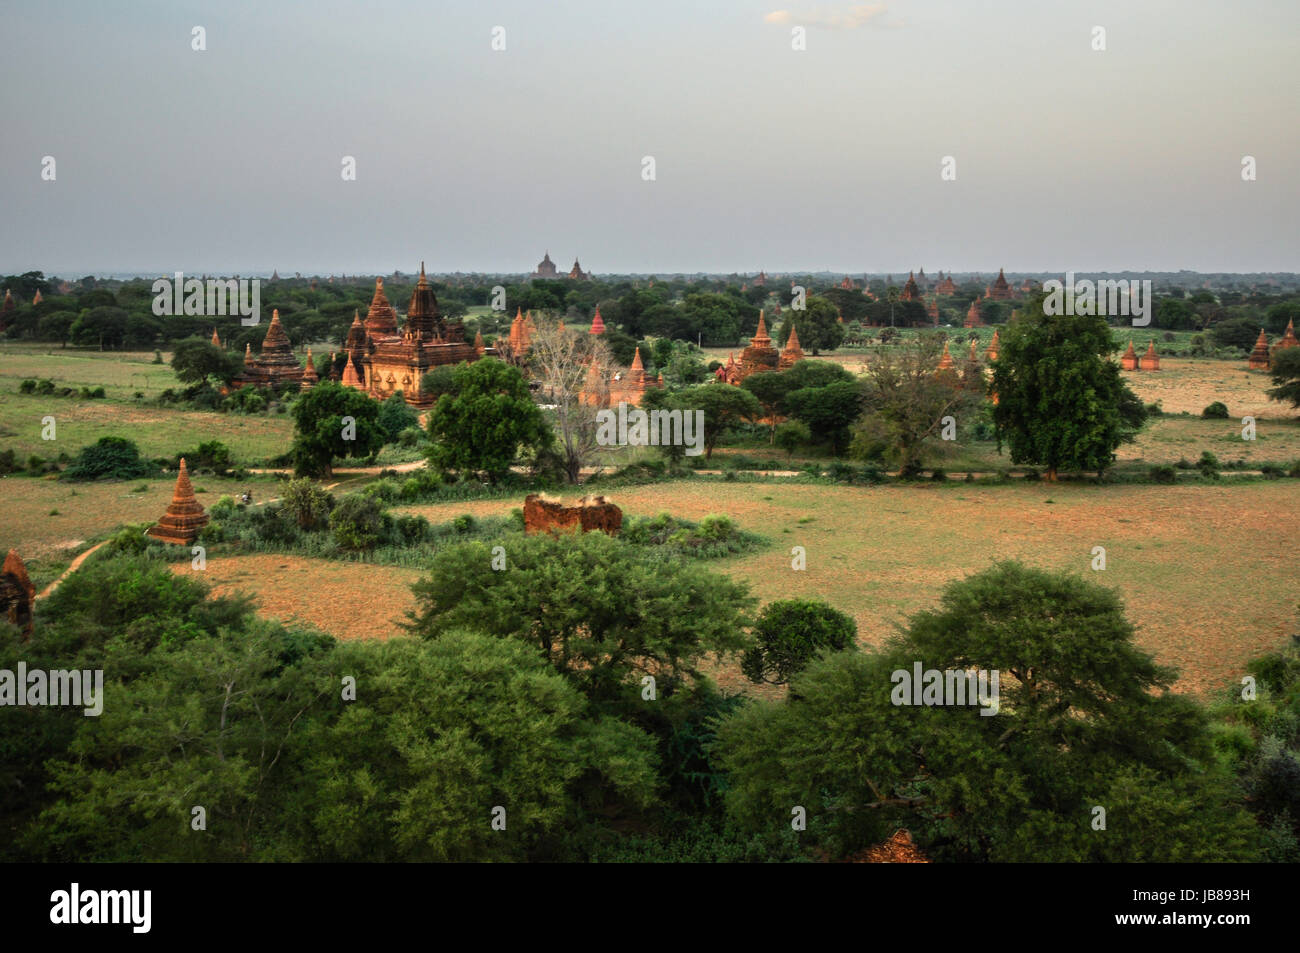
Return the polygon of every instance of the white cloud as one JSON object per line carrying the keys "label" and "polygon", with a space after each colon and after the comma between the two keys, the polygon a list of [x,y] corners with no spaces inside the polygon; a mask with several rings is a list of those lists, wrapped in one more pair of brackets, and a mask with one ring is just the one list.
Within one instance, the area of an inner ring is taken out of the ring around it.
{"label": "white cloud", "polygon": [[888,11],[884,3],[870,3],[866,4],[855,4],[844,9],[816,8],[798,13],[787,10],[776,10],[764,15],[764,22],[779,24],[795,23],[802,25],[832,29],[854,29],[876,21],[873,25],[884,26],[901,26],[899,21],[886,23],[879,19]]}

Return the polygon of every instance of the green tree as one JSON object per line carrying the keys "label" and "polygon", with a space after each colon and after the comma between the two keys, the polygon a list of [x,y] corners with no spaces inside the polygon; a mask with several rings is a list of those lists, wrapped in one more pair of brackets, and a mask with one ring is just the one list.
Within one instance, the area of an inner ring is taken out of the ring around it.
{"label": "green tree", "polygon": [[332,382],[322,382],[297,398],[292,407],[296,430],[292,451],[297,476],[331,476],[333,460],[337,457],[363,458],[379,451],[388,437],[378,422],[378,403],[360,391]]}
{"label": "green tree", "polygon": [[867,368],[864,394],[865,416],[854,429],[851,448],[853,457],[870,460],[885,452],[891,456],[905,475],[915,474],[921,467],[926,444],[942,430],[945,417],[952,416],[955,424],[973,414],[979,402],[979,396],[960,386],[954,375],[936,374],[943,342],[937,335],[924,333],[906,341],[899,347],[880,352]]}
{"label": "green tree", "polygon": [[1292,408],[1300,408],[1300,348],[1273,349],[1270,372],[1274,387],[1266,391],[1271,400],[1283,402],[1290,401]]}
{"label": "green tree", "polygon": [[1118,349],[1104,315],[1045,315],[1042,294],[1032,297],[1024,306],[1018,319],[1006,326],[997,360],[993,362],[992,392],[999,397],[993,413],[999,446],[1008,442],[1013,462],[1045,466],[1048,480],[1054,482],[1060,469],[1104,471],[1112,462],[1119,444],[1130,441],[1146,419],[1142,404],[1123,382],[1118,364],[1110,356]]}
{"label": "green tree", "polygon": [[114,436],[100,437],[96,443],[81,449],[63,474],[64,479],[78,481],[105,479],[131,479],[146,476],[153,472],[155,468],[140,458],[138,446],[130,439]]}
{"label": "green tree", "polygon": [[215,382],[228,385],[241,370],[242,362],[239,358],[201,338],[193,337],[178,342],[174,345],[171,365],[178,379],[186,383]]}
{"label": "green tree", "polygon": [[[639,808],[653,802],[658,760],[651,737],[636,728],[608,717],[591,717],[582,694],[522,643],[453,629],[432,642],[406,638],[343,646],[341,666],[366,687],[320,741],[307,812],[322,849],[330,860],[443,861],[527,860],[563,831],[591,823],[584,816],[584,803],[623,803]],[[492,828],[496,809],[505,808],[505,830]]]}
{"label": "green tree", "polygon": [[407,428],[419,428],[419,418],[417,413],[406,401],[401,391],[397,391],[379,405],[378,424],[385,436],[385,441],[389,443],[396,442],[400,434]]}
{"label": "green tree", "polygon": [[[729,814],[746,828],[770,823],[772,804],[807,803],[808,792],[818,792],[809,809],[808,834],[836,852],[854,851],[906,825],[938,860],[1054,861],[1247,860],[1255,849],[1253,826],[1214,759],[1205,714],[1193,701],[1167,691],[1174,674],[1133,645],[1133,630],[1115,593],[1074,576],[1041,572],[1009,562],[948,586],[937,609],[922,612],[882,652],[836,653],[813,663],[794,679],[786,702],[756,702],[725,720],[719,729],[719,757],[730,773]],[[916,704],[908,683],[917,669],[962,674],[976,670],[1000,675],[996,696],[985,692],[985,703]],[[1106,835],[1093,828],[1096,805],[1107,808]]]}
{"label": "green tree", "polygon": [[706,459],[711,459],[712,452],[722,434],[729,428],[743,421],[753,421],[762,414],[762,407],[752,393],[741,388],[717,383],[709,383],[678,392],[675,402],[687,411],[696,410],[703,411],[703,439]]}
{"label": "green tree", "polygon": [[309,530],[318,528],[328,523],[329,513],[334,507],[334,501],[331,494],[310,478],[293,478],[282,481],[280,489],[280,501],[283,508],[300,528]]}
{"label": "green tree", "polygon": [[798,328],[801,349],[810,350],[815,357],[822,350],[835,350],[844,340],[844,326],[839,323],[839,311],[832,302],[823,297],[813,296],[808,299],[804,310],[798,311],[791,309],[785,312],[776,338],[784,345],[788,338],[792,324]]}
{"label": "green tree", "polygon": [[784,405],[790,414],[807,425],[815,439],[828,442],[836,456],[843,452],[848,443],[850,427],[862,413],[863,393],[861,383],[840,381],[820,387],[808,387],[790,392],[784,399]]}
{"label": "green tree", "polygon": [[741,670],[753,683],[786,684],[797,673],[802,670],[823,650],[840,651],[854,646],[858,627],[852,618],[826,603],[814,600],[793,599],[775,601],[764,606],[755,623],[753,633],[756,644],[743,655]]}
{"label": "green tree", "polygon": [[522,640],[596,702],[640,700],[642,676],[654,676],[659,695],[670,695],[689,681],[703,680],[700,666],[708,654],[737,651],[744,646],[745,612],[753,602],[744,585],[692,566],[658,560],[641,549],[597,531],[582,535],[528,535],[506,546],[507,570],[492,571],[492,551],[487,543],[471,542],[444,548],[433,557],[430,576],[412,585],[417,609],[410,615],[412,632],[433,640],[452,630],[471,625],[491,635]]}
{"label": "green tree", "polygon": [[66,348],[71,329],[77,318],[76,313],[66,310],[60,310],[47,314],[40,318],[37,327],[37,333],[40,338],[46,340],[56,340],[60,342],[62,347]]}
{"label": "green tree", "polygon": [[549,448],[553,442],[553,434],[540,409],[532,399],[522,375],[517,369],[495,359],[486,358],[457,368],[454,374],[455,394],[439,400],[430,415],[428,427],[432,443],[428,452],[430,464],[444,471],[483,472],[494,483],[505,475],[522,451],[535,453]]}

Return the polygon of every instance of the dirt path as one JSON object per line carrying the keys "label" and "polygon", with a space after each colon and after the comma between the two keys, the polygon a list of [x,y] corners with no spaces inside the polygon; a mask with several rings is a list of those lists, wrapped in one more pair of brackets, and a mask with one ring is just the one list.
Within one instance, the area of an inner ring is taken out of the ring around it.
{"label": "dirt path", "polygon": [[106,539],[77,556],[63,573],[35,597],[38,599],[42,599],[50,595],[60,584],[66,578],[79,568],[88,557],[108,542]]}

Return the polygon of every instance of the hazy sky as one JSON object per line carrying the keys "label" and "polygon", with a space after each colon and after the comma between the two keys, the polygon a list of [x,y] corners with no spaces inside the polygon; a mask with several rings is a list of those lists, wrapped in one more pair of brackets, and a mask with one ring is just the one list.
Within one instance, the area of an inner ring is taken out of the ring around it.
{"label": "hazy sky", "polygon": [[[3,122],[0,126],[0,274],[35,269],[66,275],[120,271],[379,273],[414,270],[528,271],[547,249],[565,271],[576,256],[595,272],[814,270],[860,271],[1167,269],[1300,272],[1300,4],[1297,0],[979,0],[894,0],[881,4],[724,0],[585,0],[325,2],[136,0],[2,2],[0,16]],[[1257,181],[1242,181],[1242,156],[1257,158]],[[940,180],[941,159],[955,157],[957,181]],[[41,181],[42,156],[55,157],[57,180]],[[206,28],[206,52],[191,50],[193,26]],[[806,51],[792,50],[792,27],[806,26]],[[356,181],[341,179],[343,156],[356,157]],[[654,156],[657,180],[642,180],[642,156]],[[1093,51],[1093,26],[1105,27],[1106,51]],[[496,25],[505,27],[505,51],[490,48]]]}

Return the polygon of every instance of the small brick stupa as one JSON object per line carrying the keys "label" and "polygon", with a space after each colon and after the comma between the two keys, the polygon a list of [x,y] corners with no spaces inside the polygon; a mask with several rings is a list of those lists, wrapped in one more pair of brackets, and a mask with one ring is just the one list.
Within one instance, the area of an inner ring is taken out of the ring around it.
{"label": "small brick stupa", "polygon": [[185,459],[181,458],[178,477],[172,501],[160,521],[148,530],[147,534],[164,542],[185,545],[197,538],[198,532],[210,519],[195,497],[189,478]]}
{"label": "small brick stupa", "polygon": [[311,349],[309,345],[306,354],[306,361],[302,379],[301,390],[305,391],[309,389],[319,382],[319,375],[315,369]]}
{"label": "small brick stupa", "polygon": [[758,326],[749,346],[742,351],[739,372],[739,380],[753,373],[778,369],[780,354],[773,346],[766,330],[764,312],[760,311]]}
{"label": "small brick stupa", "polygon": [[1283,337],[1274,348],[1274,351],[1287,348],[1300,346],[1300,340],[1297,339],[1294,328],[1293,320],[1288,322]]}
{"label": "small brick stupa", "polygon": [[268,387],[273,385],[302,382],[303,370],[294,354],[290,341],[281,323],[276,308],[265,336],[260,356],[254,357],[247,348],[243,372],[232,382],[235,387],[251,386]]}
{"label": "small brick stupa", "polygon": [[1154,371],[1159,370],[1159,359],[1154,348],[1154,342],[1150,340],[1148,349],[1142,357],[1139,366],[1142,371]]}
{"label": "small brick stupa", "polygon": [[998,276],[993,283],[988,293],[989,297],[994,300],[1008,300],[1012,298],[1012,291],[1005,277],[1003,269],[1000,268]]}
{"label": "small brick stupa", "polygon": [[1130,340],[1127,349],[1121,359],[1121,366],[1123,370],[1132,371],[1139,370],[1138,361],[1133,345],[1132,340]]}
{"label": "small brick stupa", "polygon": [[22,633],[25,640],[29,639],[32,632],[32,607],[35,597],[35,588],[28,576],[23,562],[15,550],[10,550],[0,569],[0,617],[17,627]]}
{"label": "small brick stupa", "polygon": [[588,333],[594,336],[604,334],[606,329],[598,305],[597,305],[593,319]]}
{"label": "small brick stupa", "polygon": [[972,301],[965,318],[964,325],[965,328],[973,328],[982,326],[983,324],[980,310],[978,306],[978,298]]}
{"label": "small brick stupa", "polygon": [[990,345],[985,355],[986,362],[992,362],[997,360],[998,356],[1000,339],[999,336],[999,331],[995,329]]}
{"label": "small brick stupa", "polygon": [[1269,346],[1264,332],[1262,328],[1253,350],[1248,360],[1248,368],[1252,370],[1269,370]]}
{"label": "small brick stupa", "polygon": [[789,369],[798,361],[804,359],[804,354],[801,349],[797,334],[797,328],[791,321],[791,329],[784,348],[779,358],[778,369],[783,370]]}

